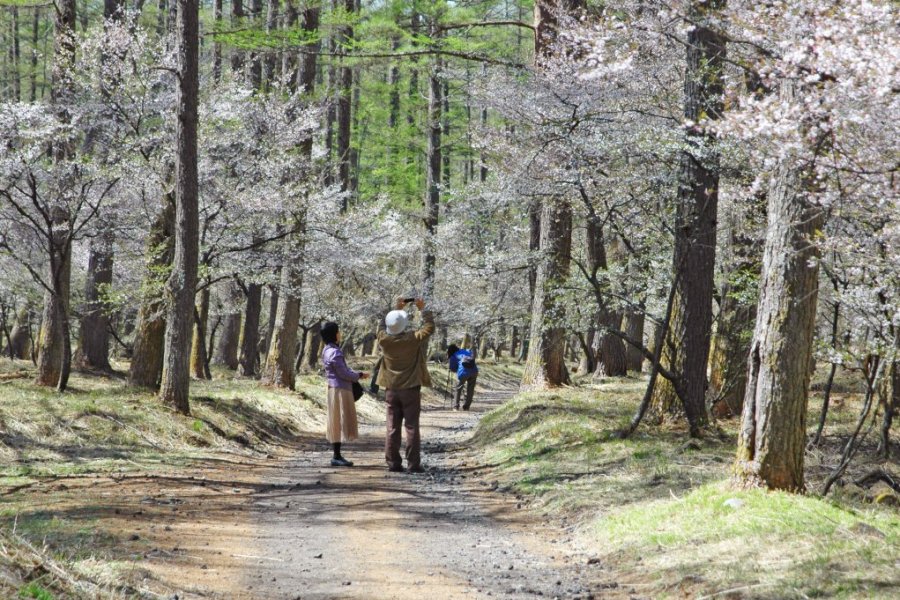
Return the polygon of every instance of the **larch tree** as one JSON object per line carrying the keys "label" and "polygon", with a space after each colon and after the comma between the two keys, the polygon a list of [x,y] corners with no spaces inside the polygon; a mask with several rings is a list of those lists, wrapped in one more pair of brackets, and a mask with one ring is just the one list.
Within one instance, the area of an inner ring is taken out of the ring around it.
{"label": "larch tree", "polygon": [[199,241],[197,145],[199,67],[199,8],[196,0],[177,0],[177,74],[175,180],[175,243],[172,269],[166,284],[166,328],[163,365],[159,395],[161,401],[173,405],[182,414],[190,414],[189,396],[190,376],[189,366],[195,289],[197,284]]}
{"label": "larch tree", "polygon": [[[305,241],[305,212],[302,207],[295,212],[293,225],[296,233],[285,238],[281,269],[281,277],[277,310],[262,379],[272,385],[293,389],[295,384],[295,367],[303,282],[303,248]],[[311,99],[314,91],[317,72],[316,52],[320,44],[315,43],[308,52],[303,53],[297,79],[301,92]],[[320,8],[311,5],[305,8],[302,14],[302,26],[305,33],[313,38],[319,33]],[[312,158],[313,141],[311,137],[301,141],[298,149],[304,160],[308,161]]]}

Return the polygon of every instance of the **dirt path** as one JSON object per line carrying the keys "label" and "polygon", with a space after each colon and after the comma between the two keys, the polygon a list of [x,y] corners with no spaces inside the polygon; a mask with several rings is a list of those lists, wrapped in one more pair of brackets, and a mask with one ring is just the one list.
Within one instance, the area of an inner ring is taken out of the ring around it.
{"label": "dirt path", "polygon": [[424,475],[387,473],[383,458],[383,425],[362,425],[360,441],[347,446],[345,455],[357,464],[348,470],[326,466],[330,457],[324,443],[301,453],[276,469],[250,470],[260,480],[254,485],[219,485],[219,496],[207,501],[221,510],[221,520],[207,514],[195,522],[185,518],[171,524],[166,532],[181,543],[150,566],[159,583],[166,580],[179,598],[365,599],[546,598],[591,598],[587,582],[595,566],[565,566],[561,551],[554,552],[537,524],[526,518],[519,522],[515,500],[484,492],[462,466],[457,444],[466,439],[480,414],[512,395],[510,390],[482,393],[471,414],[430,407],[423,414],[424,461],[430,472]]}

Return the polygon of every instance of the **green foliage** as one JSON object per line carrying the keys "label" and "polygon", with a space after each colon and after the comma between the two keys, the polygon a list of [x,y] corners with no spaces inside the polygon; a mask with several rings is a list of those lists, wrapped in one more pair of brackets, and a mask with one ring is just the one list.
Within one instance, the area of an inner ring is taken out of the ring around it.
{"label": "green foliage", "polygon": [[53,600],[54,596],[46,589],[37,582],[31,582],[23,586],[19,591],[19,598],[26,598],[38,600]]}

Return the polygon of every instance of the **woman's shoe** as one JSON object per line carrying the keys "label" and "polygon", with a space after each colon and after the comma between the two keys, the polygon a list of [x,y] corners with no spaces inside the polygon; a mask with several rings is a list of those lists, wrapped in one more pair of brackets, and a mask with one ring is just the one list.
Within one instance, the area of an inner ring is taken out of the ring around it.
{"label": "woman's shoe", "polygon": [[338,457],[336,458],[332,458],[331,462],[331,466],[342,467],[352,467],[354,463],[342,457]]}

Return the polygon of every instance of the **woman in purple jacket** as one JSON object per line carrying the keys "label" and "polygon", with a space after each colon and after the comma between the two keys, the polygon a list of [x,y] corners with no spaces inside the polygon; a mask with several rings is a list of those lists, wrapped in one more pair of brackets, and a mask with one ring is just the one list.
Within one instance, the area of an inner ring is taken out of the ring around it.
{"label": "woman in purple jacket", "polygon": [[332,466],[353,466],[352,462],[345,459],[341,454],[341,446],[343,442],[355,440],[358,436],[358,426],[354,400],[352,392],[352,383],[368,377],[367,373],[354,371],[348,367],[339,345],[341,338],[338,323],[328,322],[321,327],[321,336],[325,346],[322,357],[327,383],[327,403],[326,438],[333,446]]}

